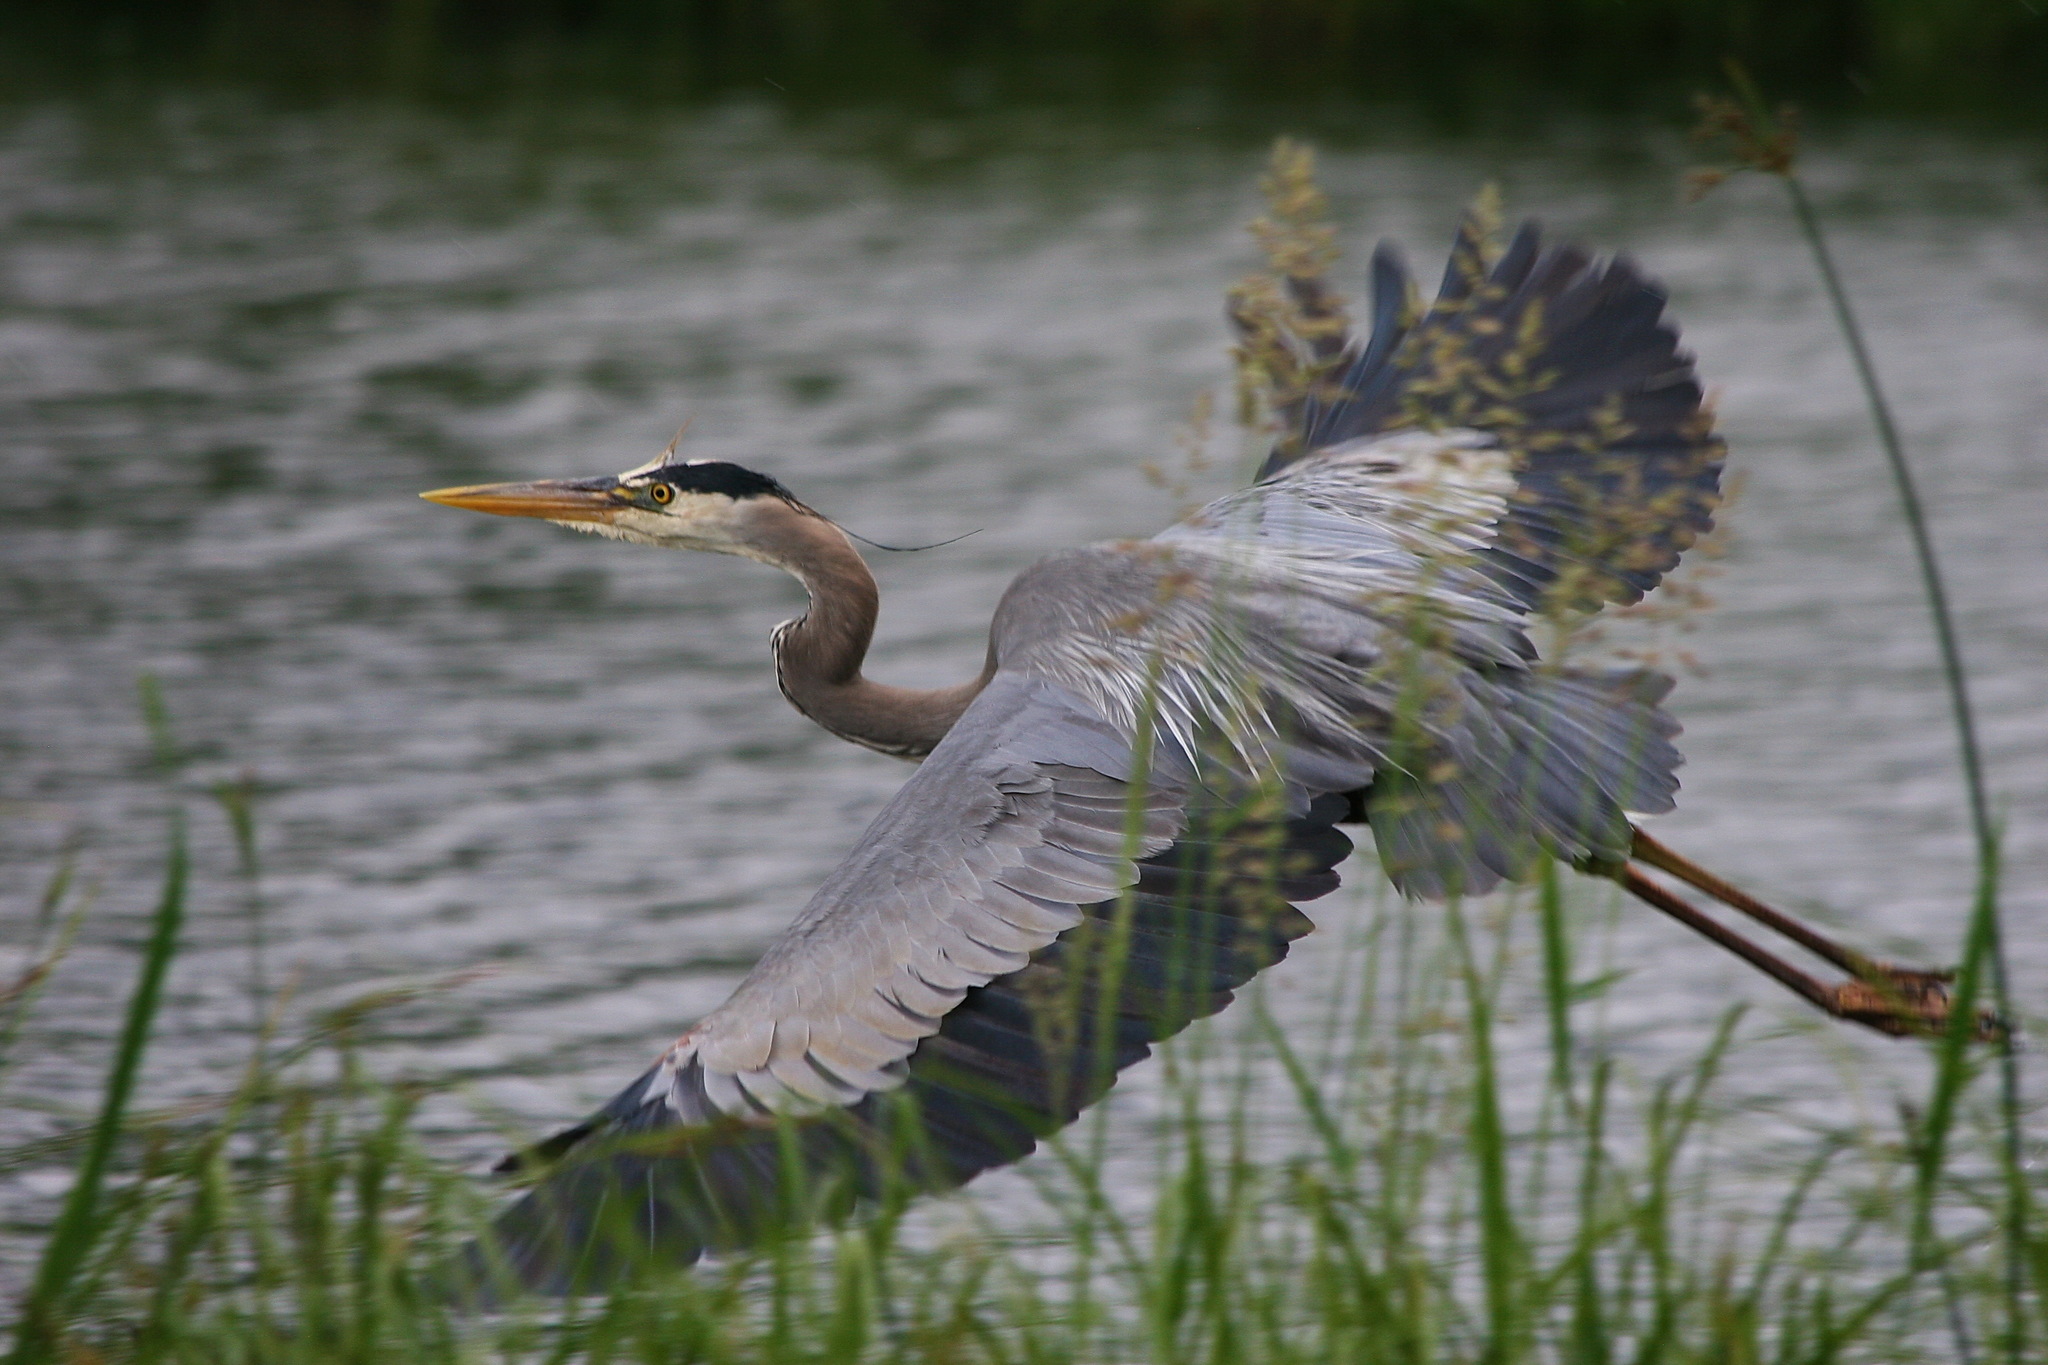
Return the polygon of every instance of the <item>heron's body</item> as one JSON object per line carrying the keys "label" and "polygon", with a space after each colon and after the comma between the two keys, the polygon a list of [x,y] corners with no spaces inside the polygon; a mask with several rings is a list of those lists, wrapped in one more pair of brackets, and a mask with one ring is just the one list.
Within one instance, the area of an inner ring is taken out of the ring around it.
{"label": "heron's body", "polygon": [[878,610],[874,581],[846,536],[769,479],[732,465],[658,462],[613,478],[442,491],[438,501],[553,520],[626,539],[745,555],[790,571],[810,590],[811,609],[773,637],[781,691],[835,735],[924,762],[736,990],[591,1120],[538,1149],[551,1164],[482,1251],[518,1284],[556,1290],[601,1283],[637,1253],[682,1260],[819,1211],[789,1187],[795,1169],[825,1202],[875,1195],[893,1176],[940,1188],[1018,1156],[1089,1103],[1154,1042],[1213,1010],[1310,926],[1292,905],[1328,892],[1349,843],[1334,826],[1362,807],[1388,873],[1408,895],[1478,894],[1551,858],[1620,866],[1633,848],[1629,813],[1670,809],[1679,759],[1656,674],[1580,672],[1539,659],[1526,631],[1533,617],[1639,598],[1710,522],[1722,453],[1658,292],[1623,261],[1599,265],[1572,248],[1544,250],[1529,228],[1489,267],[1468,228],[1435,309],[1413,319],[1406,276],[1385,251],[1376,260],[1376,327],[1370,343],[1343,352],[1262,478],[1153,537],[1055,553],[1018,576],[995,611],[983,673],[956,686],[921,692],[873,683],[860,672]]}

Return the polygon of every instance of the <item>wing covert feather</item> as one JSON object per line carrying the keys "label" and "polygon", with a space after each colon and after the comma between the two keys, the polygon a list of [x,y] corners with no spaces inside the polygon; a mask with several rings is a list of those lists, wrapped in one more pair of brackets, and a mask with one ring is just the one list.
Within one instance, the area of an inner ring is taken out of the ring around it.
{"label": "wing covert feather", "polygon": [[[895,1089],[853,1094],[826,1071],[796,1069],[794,1048],[769,1062],[778,1090],[751,1072],[733,1076],[710,1070],[699,1053],[664,1058],[592,1118],[500,1168],[542,1170],[537,1184],[497,1219],[492,1236],[451,1268],[449,1290],[469,1302],[488,1305],[514,1290],[567,1293],[605,1287],[634,1264],[686,1264],[708,1250],[741,1246],[843,1214],[859,1203],[951,1187],[1028,1154],[1040,1138],[1070,1122],[1159,1040],[1228,1004],[1234,992],[1312,926],[1291,902],[1327,894],[1351,843],[1333,827],[1347,809],[1342,797],[1301,798],[1293,815],[1284,803],[1231,803],[1183,789],[1169,802],[1155,786],[1145,802],[1149,819],[1171,818],[1188,836],[1136,860],[1125,894],[1077,906],[997,895],[984,908],[1012,918],[1036,913],[1045,943],[1018,968],[954,991],[912,977],[877,988],[856,1012],[875,1022],[893,1013],[913,1039],[897,1069]],[[1084,773],[1074,783],[1106,800],[1115,780]],[[688,1115],[668,1098],[690,1096]]]}
{"label": "wing covert feather", "polygon": [[673,1044],[639,1088],[637,1103],[663,1106],[677,1122],[766,1121],[778,1112],[845,1103],[904,1084],[904,1061],[971,989],[1025,968],[1034,953],[1082,920],[1080,906],[1113,896],[1138,878],[1134,860],[1164,850],[1181,828],[1185,767],[1165,759],[1135,812],[1120,777],[1030,755],[1089,756],[1128,776],[1129,744],[1077,700],[1044,681],[1004,674],[989,686],[915,775],[875,818],[850,854],[730,996]]}

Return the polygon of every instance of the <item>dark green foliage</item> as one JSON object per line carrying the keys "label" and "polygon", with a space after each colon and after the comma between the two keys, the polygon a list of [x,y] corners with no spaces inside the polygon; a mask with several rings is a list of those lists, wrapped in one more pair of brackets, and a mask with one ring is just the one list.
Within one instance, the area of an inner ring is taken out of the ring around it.
{"label": "dark green foliage", "polygon": [[736,90],[807,105],[843,100],[1126,99],[1194,81],[1262,99],[1338,94],[1417,99],[1442,109],[1593,101],[1651,106],[1708,81],[1731,54],[1809,102],[1894,110],[1919,106],[2041,112],[2048,71],[2048,15],[2017,0],[1827,0],[1791,5],[1751,0],[956,0],[313,0],[283,7],[251,0],[85,0],[70,6],[14,6],[0,23],[0,57],[15,88],[100,76],[224,80],[266,86],[291,99],[364,91],[536,93],[552,87],[600,85],[612,94],[673,99]]}

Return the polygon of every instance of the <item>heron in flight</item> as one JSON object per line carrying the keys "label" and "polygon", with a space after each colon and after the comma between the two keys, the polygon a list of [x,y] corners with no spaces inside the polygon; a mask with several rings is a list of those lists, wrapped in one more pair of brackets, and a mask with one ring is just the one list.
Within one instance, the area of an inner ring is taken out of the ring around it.
{"label": "heron in flight", "polygon": [[[1398,254],[1383,244],[1373,261],[1372,334],[1293,338],[1318,380],[1282,407],[1285,435],[1254,481],[1152,537],[1061,551],[1024,570],[999,602],[980,675],[931,691],[881,684],[861,672],[878,613],[877,585],[848,535],[770,476],[731,463],[660,458],[617,476],[442,489],[422,496],[449,506],[545,520],[624,541],[748,557],[794,575],[810,606],[771,637],[779,689],[799,711],[839,737],[921,764],[739,986],[591,1118],[504,1163],[534,1179],[471,1262],[501,1285],[558,1293],[601,1287],[637,1259],[683,1262],[903,1189],[942,1190],[1021,1157],[1096,1099],[1156,1042],[1211,1013],[1313,926],[1296,905],[1332,891],[1351,844],[1338,825],[1365,824],[1394,886],[1416,900],[1477,895],[1559,859],[1613,879],[1837,1015],[1895,1035],[1940,1027],[1948,1005],[1941,977],[1870,961],[1748,897],[1638,831],[1630,817],[1673,808],[1678,727],[1660,707],[1671,680],[1645,670],[1591,670],[1540,658],[1529,633],[1538,618],[1639,600],[1712,523],[1724,453],[1659,288],[1626,259],[1600,260],[1524,226],[1497,256],[1468,219],[1435,303],[1421,310]],[[1683,881],[1844,968],[1850,980],[1827,986],[1701,910],[1647,870]]]}

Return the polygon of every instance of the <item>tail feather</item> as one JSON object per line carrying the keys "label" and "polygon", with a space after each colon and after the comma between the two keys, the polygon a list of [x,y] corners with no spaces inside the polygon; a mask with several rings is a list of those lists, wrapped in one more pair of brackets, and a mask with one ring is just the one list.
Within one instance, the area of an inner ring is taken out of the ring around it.
{"label": "tail feather", "polygon": [[1656,704],[1671,684],[1659,675],[1635,671],[1607,673],[1520,673],[1473,680],[1479,695],[1453,741],[1380,773],[1366,806],[1384,869],[1403,893],[1418,898],[1484,894],[1503,880],[1527,879],[1540,858],[1624,858],[1630,841],[1629,814],[1671,810],[1682,757],[1671,741],[1680,727]]}

